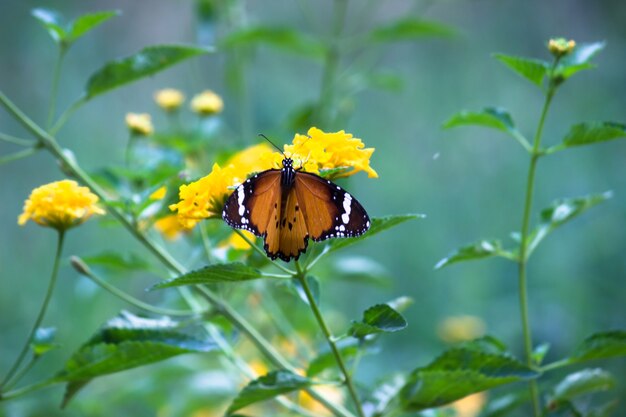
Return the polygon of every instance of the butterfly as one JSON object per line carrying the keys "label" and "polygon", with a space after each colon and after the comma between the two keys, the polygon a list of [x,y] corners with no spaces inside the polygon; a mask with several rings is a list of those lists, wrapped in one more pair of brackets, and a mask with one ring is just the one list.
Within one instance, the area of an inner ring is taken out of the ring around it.
{"label": "butterfly", "polygon": [[355,237],[364,233],[370,228],[370,219],[362,205],[346,191],[332,182],[312,173],[308,173],[293,167],[293,160],[285,156],[282,162],[282,169],[270,169],[254,175],[238,186],[228,198],[223,208],[222,217],[230,227],[247,230],[264,239],[264,248],[268,256],[273,260],[277,258],[287,262],[292,258],[296,260],[306,251],[309,238],[316,242],[335,237]]}

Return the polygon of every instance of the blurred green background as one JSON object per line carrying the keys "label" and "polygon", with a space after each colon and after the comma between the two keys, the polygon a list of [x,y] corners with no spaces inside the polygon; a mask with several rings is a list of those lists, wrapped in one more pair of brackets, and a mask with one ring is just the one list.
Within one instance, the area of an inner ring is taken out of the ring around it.
{"label": "blurred green background", "polygon": [[[515,353],[522,354],[515,265],[499,259],[455,265],[437,272],[432,267],[452,249],[480,238],[504,238],[519,227],[528,158],[517,144],[493,130],[470,128],[443,131],[440,124],[460,109],[477,110],[489,105],[508,108],[524,135],[533,136],[543,99],[539,91],[489,56],[495,52],[549,59],[545,44],[550,37],[563,36],[580,42],[607,41],[606,49],[595,58],[598,68],[575,75],[558,93],[545,126],[544,144],[557,144],[573,122],[596,120],[626,121],[626,3],[622,1],[508,1],[349,1],[343,36],[356,39],[378,25],[406,16],[418,16],[452,26],[459,34],[451,38],[428,38],[395,44],[367,45],[360,55],[349,53],[341,57],[341,83],[352,82],[350,74],[371,69],[399,75],[403,84],[394,91],[367,89],[351,96],[338,97],[339,104],[354,111],[343,128],[376,149],[371,162],[381,177],[373,181],[359,173],[346,185],[372,215],[424,213],[428,216],[350,248],[349,257],[368,257],[385,266],[389,285],[373,286],[322,277],[323,309],[336,311],[338,324],[359,317],[364,308],[404,294],[416,301],[406,313],[409,329],[383,338],[383,352],[363,359],[358,378],[369,385],[393,369],[407,370],[428,362],[444,345],[437,335],[437,327],[446,317],[470,314],[485,320],[487,331],[506,342]],[[529,274],[530,311],[535,343],[546,341],[553,345],[547,360],[565,357],[582,338],[595,331],[626,327],[626,145],[619,141],[560,153],[540,161],[534,216],[554,199],[614,189],[615,197],[550,235],[531,260]],[[232,63],[221,52],[196,59],[100,97],[79,110],[58,136],[62,146],[72,149],[83,166],[90,170],[123,162],[127,134],[123,116],[128,112],[152,112],[157,127],[166,124],[151,97],[156,88],[176,87],[189,96],[209,87],[224,97],[225,105],[221,129],[234,146],[256,143],[256,133],[263,132],[281,142],[290,142],[294,133],[288,121],[297,109],[318,97],[323,64],[305,56],[262,45],[250,54],[242,71],[246,93],[235,87]],[[30,1],[4,1],[0,7],[0,89],[39,123],[44,123],[56,50],[46,31],[29,15],[33,7],[54,7],[70,19],[89,11],[119,9],[123,13],[80,40],[65,59],[60,86],[59,109],[63,109],[79,96],[89,75],[107,61],[157,43],[198,43],[210,46],[229,26],[200,21],[194,1]],[[47,284],[55,242],[55,233],[30,224],[20,228],[16,222],[24,200],[34,187],[63,177],[52,158],[43,152],[25,160],[0,166],[0,372],[9,368],[35,316]],[[58,409],[62,388],[53,388],[0,406],[0,416],[69,415],[176,415],[180,403],[199,401],[213,389],[224,389],[212,368],[197,372],[195,360],[186,357],[94,381],[65,412]],[[30,380],[58,369],[71,352],[125,305],[79,277],[65,262],[45,324],[57,326],[62,347],[36,367]],[[327,38],[331,30],[332,1],[245,2],[231,18],[242,25],[270,25],[294,28],[313,37]],[[91,255],[105,250],[124,248],[151,257],[121,229],[104,228],[94,221],[70,233],[64,255]],[[161,295],[143,293],[155,277],[138,275],[114,282],[139,297],[157,301]],[[621,379],[612,396],[626,399],[626,362],[616,359],[605,364]],[[11,117],[0,111],[0,131],[19,136],[26,135]],[[0,156],[18,149],[0,142]]]}

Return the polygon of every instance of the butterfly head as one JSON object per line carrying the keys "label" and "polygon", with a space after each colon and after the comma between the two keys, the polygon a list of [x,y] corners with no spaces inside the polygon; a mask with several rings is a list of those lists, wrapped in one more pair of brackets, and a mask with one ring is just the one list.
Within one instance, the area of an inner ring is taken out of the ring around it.
{"label": "butterfly head", "polygon": [[283,168],[286,169],[293,169],[293,159],[288,157],[285,157],[282,162]]}

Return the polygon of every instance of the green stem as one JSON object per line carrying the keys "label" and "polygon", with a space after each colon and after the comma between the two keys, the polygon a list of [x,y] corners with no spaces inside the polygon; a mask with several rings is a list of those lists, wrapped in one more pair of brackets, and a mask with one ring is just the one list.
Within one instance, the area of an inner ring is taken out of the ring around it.
{"label": "green stem", "polygon": [[30,140],[20,138],[0,132],[0,140],[10,143],[22,146],[31,147],[35,146],[36,142],[34,142]]}
{"label": "green stem", "polygon": [[23,150],[10,154],[0,158],[0,165],[1,165],[19,160],[30,156],[38,152],[41,149],[38,147],[34,147],[30,148],[27,148]]}
{"label": "green stem", "polygon": [[[532,357],[533,347],[531,330],[529,321],[527,287],[527,274],[529,226],[533,195],[537,162],[541,155],[540,150],[542,133],[546,117],[555,92],[555,86],[550,82],[546,97],[534,139],[527,179],[525,194],[525,199],[521,230],[520,251],[518,262],[518,281],[520,310],[522,323],[525,355],[527,366],[534,368],[535,366]],[[536,380],[531,380],[529,384],[534,416],[537,417],[541,416],[541,406],[538,386]],[[550,75],[550,79],[557,62],[555,59]]]}
{"label": "green stem", "polygon": [[[52,136],[43,130],[10,101],[4,94],[0,91],[0,103],[11,114],[28,130],[36,136],[42,145],[82,183],[90,188],[100,199],[106,207],[108,212],[122,224],[130,234],[134,237],[147,249],[165,266],[175,274],[182,275],[187,270],[181,265],[167,252],[153,242],[132,224],[130,219],[111,202],[102,188],[72,159],[68,158]],[[225,317],[248,336],[255,345],[270,347],[266,349],[260,349],[272,362],[285,369],[293,370],[290,364],[277,352],[271,348],[271,344],[228,304],[208,289],[202,288],[202,293],[218,311],[225,312]],[[308,389],[307,392],[320,403],[337,416],[344,417],[352,417],[351,413],[339,405],[331,403],[313,389]],[[278,264],[273,264],[288,273],[292,272]],[[76,107],[87,100],[81,100],[72,107]],[[244,239],[253,245],[248,239],[244,236]],[[200,291],[200,287],[195,289]]]}
{"label": "green stem", "polygon": [[33,338],[37,330],[40,326],[43,320],[57,280],[58,272],[62,250],[65,235],[64,231],[58,230],[58,236],[57,245],[54,263],[50,280],[45,296],[44,300],[40,308],[39,312],[31,330],[18,357],[0,385],[0,391],[9,381],[15,374],[29,350]]}
{"label": "green stem", "polygon": [[18,372],[9,380],[7,382],[4,388],[9,390],[19,382],[23,376],[27,374],[41,356],[33,354],[31,360]]}
{"label": "green stem", "polygon": [[138,308],[154,314],[174,316],[192,316],[204,313],[188,310],[190,311],[185,311],[158,307],[141,301],[105,281],[93,272],[82,259],[76,256],[72,256],[70,259],[71,264],[78,272],[91,280],[102,288],[121,299]]}
{"label": "green stem", "polygon": [[65,124],[71,115],[80,107],[87,102],[87,97],[82,97],[73,104],[61,115],[50,129],[48,129],[50,135],[55,135]]}
{"label": "green stem", "polygon": [[131,155],[133,150],[133,146],[135,143],[136,135],[133,133],[131,133],[126,144],[124,156],[126,170],[131,168]]}
{"label": "green stem", "polygon": [[344,377],[347,388],[354,403],[357,414],[361,417],[365,417],[360,400],[357,393],[350,374],[335,342],[335,340],[326,323],[317,304],[306,279],[306,270],[302,270],[298,262],[295,262],[297,273],[295,277],[300,283],[306,295],[310,307],[317,321],[319,326],[323,333],[339,367]]}
{"label": "green stem", "polygon": [[52,125],[55,113],[58,87],[63,59],[65,55],[66,48],[61,44],[55,66],[54,71],[49,102],[48,114],[46,127],[49,131]]}
{"label": "green stem", "polygon": [[556,361],[549,364],[545,365],[540,368],[540,371],[543,373],[547,372],[567,366],[572,364],[573,363],[569,360],[571,359],[564,359],[562,360]]}
{"label": "green stem", "polygon": [[59,381],[52,379],[39,382],[17,389],[3,393],[0,392],[0,401],[4,401],[16,398],[30,393],[54,384]]}

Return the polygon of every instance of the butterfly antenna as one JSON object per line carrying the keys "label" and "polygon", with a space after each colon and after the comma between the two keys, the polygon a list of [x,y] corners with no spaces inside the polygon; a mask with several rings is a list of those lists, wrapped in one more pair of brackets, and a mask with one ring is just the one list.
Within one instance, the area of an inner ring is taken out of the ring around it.
{"label": "butterfly antenna", "polygon": [[261,133],[258,134],[258,135],[266,140],[273,146],[281,153],[285,156],[284,152],[268,138],[268,137]]}

